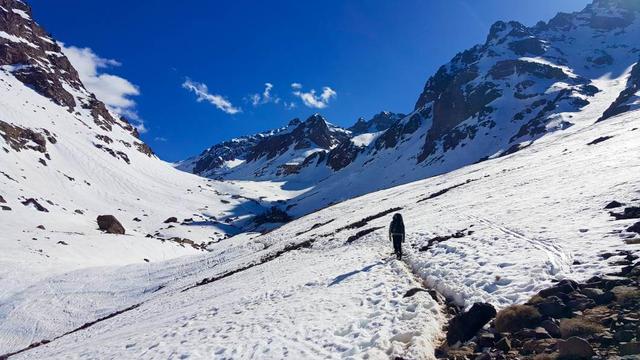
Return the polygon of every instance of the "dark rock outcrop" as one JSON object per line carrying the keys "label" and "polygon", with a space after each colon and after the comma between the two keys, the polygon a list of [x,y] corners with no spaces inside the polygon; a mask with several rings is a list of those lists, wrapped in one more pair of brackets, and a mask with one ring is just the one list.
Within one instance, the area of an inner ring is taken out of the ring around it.
{"label": "dark rock outcrop", "polygon": [[359,118],[355,124],[347,129],[347,130],[351,131],[353,135],[359,135],[365,133],[372,133],[386,130],[401,119],[406,116],[403,114],[398,114],[386,111],[383,111],[373,116],[370,120],[366,120],[363,118]]}
{"label": "dark rock outcrop", "polygon": [[274,206],[267,211],[259,215],[254,218],[254,222],[258,225],[269,223],[285,223],[291,221],[292,218],[284,211]]}
{"label": "dark rock outcrop", "polygon": [[41,212],[49,212],[49,210],[43,206],[36,200],[32,198],[29,198],[21,202],[23,205],[27,206],[31,206],[35,208],[37,210]]}
{"label": "dark rock outcrop", "polygon": [[496,316],[496,310],[491,304],[483,303],[475,303],[469,310],[453,318],[450,322],[447,334],[447,343],[452,346],[458,342],[464,342],[474,337],[480,329]]}
{"label": "dark rock outcrop", "polygon": [[595,354],[595,353],[589,342],[579,337],[571,337],[565,341],[566,340],[561,340],[558,342],[559,354],[560,359],[591,359]]}
{"label": "dark rock outcrop", "polygon": [[[16,125],[12,125],[0,120],[0,135],[9,145],[14,151],[29,150],[37,151],[44,154],[47,150],[47,138],[41,133],[28,128],[23,128]],[[40,130],[44,132],[45,130]]]}
{"label": "dark rock outcrop", "polygon": [[98,224],[99,229],[107,233],[112,234],[125,234],[125,230],[121,223],[112,215],[99,215],[96,220]]}
{"label": "dark rock outcrop", "polygon": [[253,161],[262,158],[271,159],[283,153],[293,146],[294,149],[306,149],[315,146],[328,150],[348,139],[349,137],[345,131],[338,130],[327,122],[320,114],[314,114],[291,131],[264,138],[255,145],[247,157],[247,161]]}

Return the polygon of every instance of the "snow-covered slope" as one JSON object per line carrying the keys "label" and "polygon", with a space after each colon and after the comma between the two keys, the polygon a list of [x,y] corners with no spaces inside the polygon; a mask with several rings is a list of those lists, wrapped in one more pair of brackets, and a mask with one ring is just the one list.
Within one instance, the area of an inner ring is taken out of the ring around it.
{"label": "snow-covered slope", "polygon": [[[178,357],[209,358],[360,358],[385,359],[396,356],[430,360],[443,321],[442,310],[425,291],[405,298],[406,291],[424,284],[437,288],[457,303],[468,305],[475,301],[488,301],[499,308],[524,300],[556,280],[566,278],[580,280],[614,271],[596,257],[616,248],[640,252],[640,235],[626,230],[635,220],[615,220],[605,208],[613,199],[629,206],[640,204],[640,189],[636,180],[640,169],[638,133],[640,126],[640,112],[633,111],[584,128],[555,133],[514,154],[469,166],[454,172],[359,197],[300,218],[265,235],[240,235],[213,245],[209,254],[163,262],[69,273],[46,279],[1,301],[0,348],[12,352],[44,339],[52,342],[18,354],[15,358],[155,358]],[[405,262],[391,260],[386,228],[394,212],[403,213],[408,233]]]}

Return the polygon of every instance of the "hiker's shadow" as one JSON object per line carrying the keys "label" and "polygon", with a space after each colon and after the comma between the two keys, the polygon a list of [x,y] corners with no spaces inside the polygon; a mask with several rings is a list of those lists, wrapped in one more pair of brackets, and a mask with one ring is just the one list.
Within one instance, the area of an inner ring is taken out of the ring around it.
{"label": "hiker's shadow", "polygon": [[385,263],[380,261],[373,264],[369,265],[366,266],[361,269],[349,272],[338,276],[334,278],[332,282],[327,286],[329,287],[338,284],[352,276],[359,274],[359,273],[368,272],[373,268],[377,266],[382,265]]}

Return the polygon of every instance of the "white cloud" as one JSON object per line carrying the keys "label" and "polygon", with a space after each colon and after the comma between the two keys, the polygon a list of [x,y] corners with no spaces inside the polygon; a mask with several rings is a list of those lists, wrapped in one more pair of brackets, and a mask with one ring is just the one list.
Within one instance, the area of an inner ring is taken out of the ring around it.
{"label": "white cloud", "polygon": [[81,80],[87,89],[116,113],[129,119],[134,121],[134,124],[140,133],[146,131],[144,124],[136,112],[136,103],[131,97],[136,96],[140,94],[139,88],[124,78],[114,75],[102,72],[101,70],[122,65],[118,61],[99,57],[91,48],[80,48],[73,46],[67,46],[63,43],[59,43],[62,50],[78,73]]}
{"label": "white cloud", "polygon": [[165,142],[168,140],[164,137],[155,137],[154,140],[158,142]]}
{"label": "white cloud", "polygon": [[301,84],[297,83],[290,84],[294,90],[293,94],[301,99],[304,105],[311,108],[315,108],[319,109],[326,108],[328,105],[330,100],[337,97],[337,92],[327,86],[323,87],[322,92],[318,95],[316,95],[316,91],[313,89],[307,92],[304,92],[300,89],[302,88]]}
{"label": "white cloud", "polygon": [[272,102],[276,104],[280,103],[281,99],[277,96],[272,96],[271,91],[274,87],[272,83],[265,83],[265,88],[262,94],[253,94],[249,97],[251,102],[254,107]]}
{"label": "white cloud", "polygon": [[294,102],[286,102],[286,101],[282,104],[284,104],[285,109],[290,110],[295,109],[297,106],[298,105]]}
{"label": "white cloud", "polygon": [[182,85],[182,87],[193,92],[197,95],[197,101],[199,102],[206,101],[210,103],[220,110],[226,113],[231,115],[236,114],[243,111],[239,108],[234,107],[232,103],[222,96],[214,94],[210,94],[208,88],[205,84],[201,83],[195,82],[187,78]]}

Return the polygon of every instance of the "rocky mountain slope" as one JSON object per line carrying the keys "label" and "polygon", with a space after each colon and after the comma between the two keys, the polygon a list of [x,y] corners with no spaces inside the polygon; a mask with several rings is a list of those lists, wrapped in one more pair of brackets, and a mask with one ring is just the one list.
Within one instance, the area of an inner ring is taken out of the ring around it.
{"label": "rocky mountain slope", "polygon": [[540,22],[531,28],[516,22],[498,22],[492,26],[485,42],[458,54],[429,78],[411,113],[403,118],[394,117],[384,124],[385,130],[370,128],[360,121],[350,129],[355,137],[328,151],[312,154],[297,163],[294,171],[279,173],[278,179],[293,184],[302,182],[314,189],[289,203],[287,211],[300,215],[338,201],[384,188],[440,174],[471,164],[512,154],[528,146],[547,134],[575,127],[591,126],[596,120],[637,108],[638,68],[633,69],[640,57],[640,12],[636,2],[623,0],[596,0],[580,12],[559,14],[547,22]]}
{"label": "rocky mountain slope", "polygon": [[[361,118],[350,128],[344,129],[330,123],[318,113],[303,121],[293,118],[286,127],[249,136],[242,137],[216,144],[199,155],[176,164],[178,169],[211,178],[233,180],[256,180],[261,181],[294,179],[299,183],[304,177],[309,184],[318,180],[313,175],[307,175],[312,164],[325,163],[332,169],[338,169],[344,166],[346,156],[353,156],[370,141],[372,132],[380,132],[385,130],[404,115],[387,112],[381,112],[368,121]],[[353,155],[348,155],[348,151],[355,151]]]}

